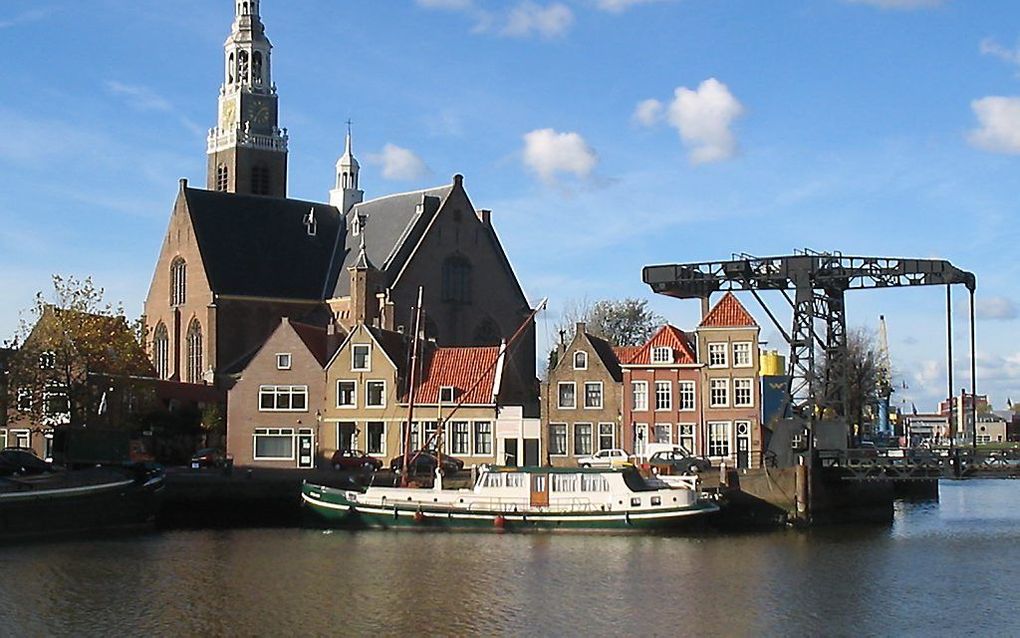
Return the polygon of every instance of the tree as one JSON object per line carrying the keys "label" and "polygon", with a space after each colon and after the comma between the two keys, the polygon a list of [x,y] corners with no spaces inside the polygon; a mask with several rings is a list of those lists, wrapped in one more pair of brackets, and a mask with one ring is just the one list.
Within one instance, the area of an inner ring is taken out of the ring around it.
{"label": "tree", "polygon": [[[872,415],[880,395],[886,385],[891,389],[892,384],[883,379],[881,350],[876,334],[867,328],[860,327],[847,331],[846,375],[845,417],[852,430],[861,431],[866,418]],[[816,366],[814,390],[815,396],[821,398],[823,394],[823,384],[830,374],[835,374],[835,370],[830,370],[829,361],[823,356]],[[823,409],[828,406],[819,406]]]}
{"label": "tree", "polygon": [[115,305],[104,302],[104,290],[94,285],[90,276],[82,280],[53,275],[53,293],[49,298],[38,292],[32,307],[22,315],[10,362],[8,385],[11,405],[17,408],[19,416],[47,425],[68,424],[80,425],[106,409],[105,398],[111,378],[128,378],[151,375],[151,367],[145,355],[140,321],[129,323],[120,304]]}
{"label": "tree", "polygon": [[592,303],[585,299],[580,301],[571,301],[566,304],[561,320],[557,325],[557,332],[565,336],[571,333],[576,322],[584,322],[589,333],[604,339],[614,346],[634,346],[643,344],[665,320],[647,307],[648,301],[631,297],[619,300],[600,300]]}

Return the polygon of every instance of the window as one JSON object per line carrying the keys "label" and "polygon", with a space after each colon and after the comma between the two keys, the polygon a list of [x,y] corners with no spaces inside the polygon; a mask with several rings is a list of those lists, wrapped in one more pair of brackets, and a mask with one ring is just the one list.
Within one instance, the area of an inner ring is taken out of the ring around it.
{"label": "window", "polygon": [[507,488],[517,488],[525,486],[525,474],[517,472],[513,472],[511,473],[506,473],[505,478],[505,484]]}
{"label": "window", "polygon": [[171,297],[170,302],[171,306],[179,306],[185,304],[186,290],[186,263],[182,258],[178,257],[171,264]]}
{"label": "window", "polygon": [[576,492],[578,488],[578,474],[552,474],[550,484],[551,491],[558,492]]}
{"label": "window", "polygon": [[656,423],[652,434],[653,439],[652,442],[657,443],[672,444],[672,429],[670,424]]}
{"label": "window", "polygon": [[46,416],[51,417],[69,415],[70,410],[67,392],[65,387],[52,384],[48,384],[43,394],[43,411]]}
{"label": "window", "polygon": [[678,442],[684,450],[693,455],[695,451],[695,443],[694,424],[678,424]]}
{"label": "window", "polygon": [[251,170],[251,191],[253,195],[270,195],[270,171],[267,165],[259,163],[253,166]]}
{"label": "window", "polygon": [[28,412],[32,410],[33,405],[31,389],[26,388],[19,388],[17,394],[17,410],[24,412]]}
{"label": "window", "polygon": [[576,406],[576,386],[574,382],[560,382],[558,385],[558,407],[561,409],[574,409]]}
{"label": "window", "polygon": [[730,455],[730,424],[726,422],[708,422],[708,454],[712,457],[725,457]]}
{"label": "window", "polygon": [[346,408],[351,408],[356,407],[356,381],[350,380],[339,380],[337,383],[337,407]]}
{"label": "window", "polygon": [[154,332],[153,347],[153,361],[156,372],[159,379],[167,379],[169,376],[169,340],[167,328],[164,323],[160,322],[157,326]]}
{"label": "window", "polygon": [[549,428],[550,434],[549,433],[550,441],[549,443],[551,456],[565,456],[568,454],[567,443],[567,424],[550,424]]}
{"label": "window", "polygon": [[715,368],[726,367],[727,365],[727,343],[710,343],[708,347],[709,351],[709,367]]}
{"label": "window", "polygon": [[643,411],[648,409],[648,383],[645,381],[636,381],[632,383],[632,409],[635,411]]}
{"label": "window", "polygon": [[652,349],[652,363],[672,363],[673,359],[673,349],[670,347],[656,347]]}
{"label": "window", "polygon": [[39,368],[45,370],[53,370],[56,366],[56,354],[52,351],[46,351],[39,355]]}
{"label": "window", "polygon": [[580,351],[576,351],[573,356],[573,368],[576,370],[586,370],[587,368],[588,357],[586,352]]}
{"label": "window", "polygon": [[438,424],[434,421],[423,422],[423,431],[422,448],[432,450],[437,450],[439,447],[438,443],[439,443],[437,434],[438,430]]}
{"label": "window", "polygon": [[657,411],[672,410],[672,385],[670,381],[655,381],[655,408]]}
{"label": "window", "polygon": [[451,256],[444,261],[442,269],[442,301],[446,302],[466,304],[471,303],[471,281],[472,267],[469,261],[461,256]]}
{"label": "window", "polygon": [[31,447],[31,430],[11,430],[10,434],[13,438],[12,444],[14,447],[29,448]]}
{"label": "window", "polygon": [[696,409],[696,386],[694,381],[681,381],[678,383],[679,389],[679,409],[682,411],[692,411]]}
{"label": "window", "polygon": [[451,432],[450,444],[451,454],[455,454],[465,455],[470,454],[470,430],[468,422],[457,421],[452,423],[450,428]]}
{"label": "window", "polygon": [[729,403],[729,379],[710,379],[710,407],[728,407]]}
{"label": "window", "polygon": [[574,425],[574,456],[590,455],[592,452],[592,425],[579,423]]}
{"label": "window", "polygon": [[603,450],[615,448],[615,424],[611,423],[599,423],[599,449]]}
{"label": "window", "polygon": [[0,429],[0,451],[4,448],[8,447],[8,434],[6,429]]}
{"label": "window", "polygon": [[379,380],[370,380],[365,383],[366,391],[366,407],[385,407],[385,381]]}
{"label": "window", "polygon": [[307,410],[308,386],[262,385],[260,388],[259,411],[285,411],[298,412]]}
{"label": "window", "polygon": [[220,192],[224,192],[228,191],[229,185],[229,169],[226,164],[222,163],[217,166],[216,173],[216,190]]}
{"label": "window", "polygon": [[253,56],[253,84],[260,87],[263,83],[262,72],[263,61],[261,52],[256,51]]}
{"label": "window", "polygon": [[366,426],[367,430],[367,453],[377,455],[385,455],[385,423],[381,422],[368,422]]}
{"label": "window", "polygon": [[412,451],[419,449],[419,441],[420,427],[418,423],[413,423],[411,427],[409,441],[408,438],[407,424],[406,422],[401,425],[401,437],[400,441],[401,451],[403,453],[405,449],[405,443],[409,443],[411,452]]}
{"label": "window", "polygon": [[733,379],[734,407],[753,407],[753,379]]}
{"label": "window", "polygon": [[337,449],[341,451],[348,451],[357,448],[357,438],[358,430],[356,422],[350,421],[342,421],[337,423]]}
{"label": "window", "polygon": [[294,460],[294,430],[290,428],[262,428],[254,430],[254,460]]}
{"label": "window", "polygon": [[474,422],[474,456],[488,456],[492,455],[492,426],[491,422]]}
{"label": "window", "polygon": [[753,362],[752,357],[752,343],[748,342],[733,343],[733,367],[741,368],[752,367]]}
{"label": "window", "polygon": [[644,456],[648,440],[648,428],[647,424],[640,423],[635,424],[634,439],[634,446],[635,454],[639,456]]}
{"label": "window", "polygon": [[357,344],[352,346],[352,371],[370,371],[370,360],[371,346],[368,344]]}
{"label": "window", "polygon": [[452,386],[441,386],[439,394],[439,399],[441,403],[449,404],[454,402],[456,398],[456,389]]}
{"label": "window", "polygon": [[195,384],[203,382],[204,371],[203,368],[203,341],[201,327],[197,320],[192,320],[187,333],[187,374],[186,378],[187,382]]}
{"label": "window", "polygon": [[606,477],[600,474],[579,474],[580,482],[580,490],[583,492],[608,492],[610,488]]}
{"label": "window", "polygon": [[601,382],[585,382],[585,391],[584,404],[585,408],[596,409],[601,409],[603,406],[603,386]]}
{"label": "window", "polygon": [[292,357],[290,353],[280,353],[276,355],[277,367],[278,370],[290,370],[292,365]]}

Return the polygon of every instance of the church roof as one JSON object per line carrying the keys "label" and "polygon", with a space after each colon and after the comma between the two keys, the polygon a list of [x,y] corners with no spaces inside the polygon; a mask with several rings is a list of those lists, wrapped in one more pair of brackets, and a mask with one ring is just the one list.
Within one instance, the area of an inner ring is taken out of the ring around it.
{"label": "church roof", "polygon": [[703,319],[699,327],[758,327],[757,323],[732,292],[727,292]]}
{"label": "church roof", "polygon": [[[297,200],[244,195],[186,188],[184,194],[211,289],[218,294],[317,300],[323,299],[324,278],[330,271],[330,264],[342,220],[339,210],[326,204]],[[315,235],[310,235],[305,221],[312,210],[316,222]]]}

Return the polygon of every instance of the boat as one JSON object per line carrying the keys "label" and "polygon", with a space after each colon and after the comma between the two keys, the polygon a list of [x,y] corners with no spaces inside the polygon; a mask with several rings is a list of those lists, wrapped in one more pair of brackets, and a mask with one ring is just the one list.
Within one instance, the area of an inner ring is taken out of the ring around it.
{"label": "boat", "polygon": [[614,469],[530,467],[491,467],[481,466],[473,487],[454,490],[442,490],[442,476],[437,476],[434,488],[383,487],[371,485],[360,489],[331,487],[305,481],[302,486],[302,503],[328,525],[386,529],[401,528],[468,530],[552,531],[634,531],[669,530],[687,526],[717,511],[719,505],[701,495],[697,477],[691,477],[681,486],[671,487],[655,480],[648,481],[633,467]]}
{"label": "boat", "polygon": [[0,472],[0,540],[31,540],[56,536],[143,528],[153,525],[160,505],[164,483],[164,473],[159,465],[139,465],[132,467],[100,467],[78,470],[54,470],[29,473],[13,472]]}

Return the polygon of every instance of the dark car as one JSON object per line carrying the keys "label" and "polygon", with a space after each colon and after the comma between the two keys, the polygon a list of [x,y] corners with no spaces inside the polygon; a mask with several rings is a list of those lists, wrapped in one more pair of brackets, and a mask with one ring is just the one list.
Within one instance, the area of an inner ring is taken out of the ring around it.
{"label": "dark car", "polygon": [[661,451],[652,455],[647,464],[661,474],[694,474],[711,469],[711,463],[706,459],[693,456],[680,449]]}
{"label": "dark car", "polygon": [[[409,475],[430,475],[434,474],[438,461],[435,453],[431,451],[415,451],[409,454]],[[453,474],[462,470],[465,464],[462,460],[443,454],[442,459],[442,468],[446,474]],[[391,460],[390,465],[391,470],[395,472],[402,471],[404,456],[400,455]]]}
{"label": "dark car", "polygon": [[220,468],[225,467],[226,463],[226,458],[221,449],[215,448],[205,448],[197,451],[193,454],[190,460],[191,468],[196,469],[205,467]]}
{"label": "dark car", "polygon": [[331,459],[331,465],[336,470],[360,470],[377,471],[381,469],[383,465],[382,460],[374,458],[359,450],[338,450],[333,455]]}
{"label": "dark car", "polygon": [[28,448],[8,447],[0,451],[0,475],[10,476],[15,474],[20,475],[31,475],[52,472],[52,465],[34,455],[34,451]]}

